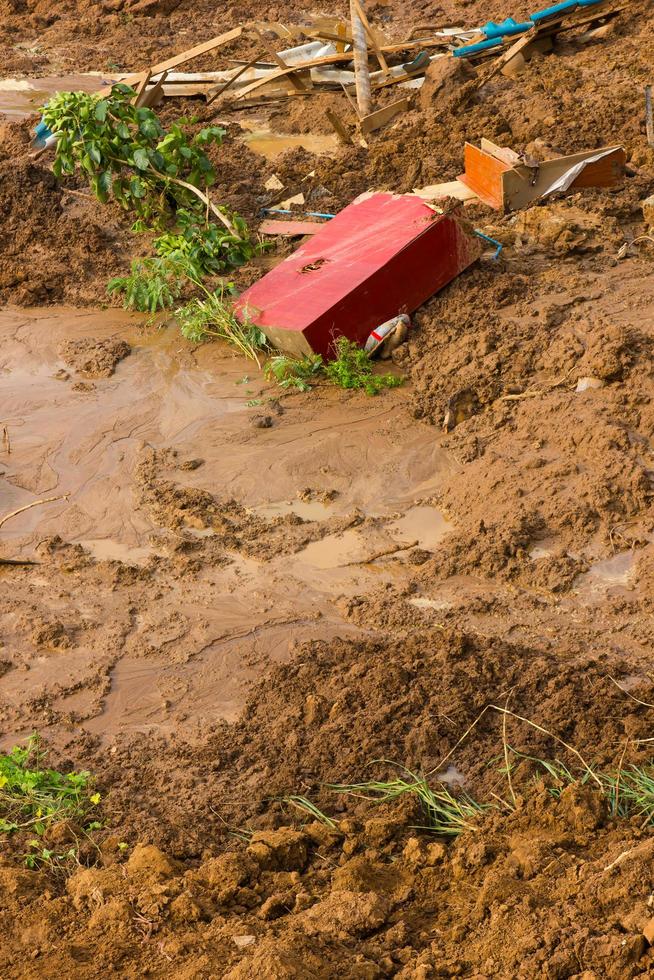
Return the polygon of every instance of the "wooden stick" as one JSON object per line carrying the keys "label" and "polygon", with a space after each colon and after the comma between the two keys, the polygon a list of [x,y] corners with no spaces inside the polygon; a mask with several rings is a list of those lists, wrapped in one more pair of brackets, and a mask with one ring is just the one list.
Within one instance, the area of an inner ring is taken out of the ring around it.
{"label": "wooden stick", "polygon": [[211,103],[226,91],[246,72],[252,67],[258,64],[259,58],[258,57],[244,64],[241,69],[226,82],[208,90],[206,94],[206,99],[207,105]]}
{"label": "wooden stick", "polygon": [[361,117],[368,115],[372,112],[372,100],[368,60],[368,51],[364,26],[359,14],[357,0],[350,0],[350,6],[353,42],[357,102]]}
{"label": "wooden stick", "polygon": [[[278,66],[283,69],[287,69],[289,66],[276,51],[273,45],[268,42],[260,31],[255,26],[254,31],[257,35],[264,46]],[[304,92],[309,88],[301,79],[293,74],[290,74],[289,79],[294,88],[298,91]]]}
{"label": "wooden stick", "polygon": [[645,85],[645,105],[647,141],[650,147],[654,147],[654,120],[652,102],[652,85]]}
{"label": "wooden stick", "polygon": [[8,521],[14,517],[33,507],[55,501],[68,498],[69,494],[68,493],[61,495],[37,500],[21,507],[16,510],[5,515],[0,520],[0,528]]}
{"label": "wooden stick", "polygon": [[136,87],[136,95],[134,99],[134,105],[137,107],[143,104],[140,100],[141,100],[149,82],[152,76],[152,72],[148,70],[142,73],[141,78]]}
{"label": "wooden stick", "polygon": [[330,109],[326,109],[325,116],[342,142],[347,145],[352,145],[353,143],[352,139],[345,125],[337,113]]}

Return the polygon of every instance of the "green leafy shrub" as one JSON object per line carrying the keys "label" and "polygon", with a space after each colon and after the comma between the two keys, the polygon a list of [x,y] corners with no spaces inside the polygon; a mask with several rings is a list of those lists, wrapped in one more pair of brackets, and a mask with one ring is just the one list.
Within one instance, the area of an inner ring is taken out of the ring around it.
{"label": "green leafy shrub", "polygon": [[[209,188],[215,181],[215,171],[204,150],[210,143],[221,143],[225,132],[221,127],[206,127],[189,139],[182,127],[190,120],[181,120],[165,130],[153,110],[132,105],[135,91],[126,85],[117,84],[108,98],[81,92],[61,92],[51,98],[43,109],[43,122],[58,136],[53,171],[57,177],[81,169],[88,177],[91,188],[103,204],[112,198],[142,221],[157,225],[182,207],[196,212],[207,206],[207,197],[199,188]],[[223,215],[222,219],[230,231],[236,231],[228,218]]]}
{"label": "green leafy shrub", "polygon": [[139,258],[132,261],[130,273],[124,276],[115,277],[106,285],[109,294],[116,292],[124,294],[123,304],[125,308],[145,312],[155,313],[160,309],[170,308],[181,294],[185,278],[192,274],[194,279],[194,270],[190,264],[179,257],[168,256]]}
{"label": "green leafy shrub", "polygon": [[365,350],[341,335],[335,342],[336,358],[325,366],[326,377],[335,384],[346,389],[364,389],[368,395],[377,395],[382,389],[397,387],[403,383],[403,379],[390,374],[380,375],[374,375],[372,364]]}
{"label": "green leafy shrub", "polygon": [[41,836],[50,824],[64,820],[83,820],[90,808],[100,802],[99,794],[93,793],[91,777],[87,771],[64,774],[42,766],[39,736],[33,733],[24,748],[16,746],[6,755],[0,756],[0,832],[6,833],[29,828]]}
{"label": "green leafy shrub", "polygon": [[215,275],[250,260],[261,247],[250,239],[245,220],[211,201],[207,194],[217,175],[205,151],[209,145],[220,144],[226,131],[217,126],[205,127],[190,137],[183,128],[194,120],[181,120],[164,129],[153,110],[132,105],[135,92],[127,85],[117,84],[108,98],[81,92],[63,92],[53,96],[43,110],[44,123],[58,136],[53,171],[57,177],[80,170],[87,176],[92,191],[103,204],[112,199],[135,216],[134,231],[160,230],[154,245],[158,258],[136,259],[129,275],[113,279],[108,286],[109,292],[124,292],[126,307],[151,312],[170,306],[181,294],[184,278],[196,283],[207,275]]}

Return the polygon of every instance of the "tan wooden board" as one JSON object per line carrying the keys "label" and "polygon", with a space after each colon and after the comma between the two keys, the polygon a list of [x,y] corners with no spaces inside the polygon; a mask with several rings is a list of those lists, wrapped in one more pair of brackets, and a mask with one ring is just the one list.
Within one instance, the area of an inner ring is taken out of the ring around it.
{"label": "tan wooden board", "polygon": [[389,104],[361,119],[360,123],[361,131],[364,135],[374,132],[393,120],[395,117],[409,109],[411,100],[407,96],[397,101]]}

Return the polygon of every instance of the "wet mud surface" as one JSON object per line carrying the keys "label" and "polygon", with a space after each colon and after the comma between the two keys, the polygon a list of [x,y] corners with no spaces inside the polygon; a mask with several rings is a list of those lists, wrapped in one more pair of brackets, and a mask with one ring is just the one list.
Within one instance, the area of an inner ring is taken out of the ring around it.
{"label": "wet mud surface", "polygon": [[[0,976],[19,977],[314,978],[431,980],[438,977],[600,980],[652,975],[652,836],[643,814],[617,818],[587,771],[650,767],[654,686],[651,660],[654,568],[653,358],[654,294],[651,247],[644,243],[618,258],[622,243],[646,232],[641,201],[654,192],[654,155],[646,141],[641,92],[654,64],[651,6],[634,2],[600,41],[564,45],[552,56],[535,58],[518,81],[499,77],[472,99],[467,90],[410,112],[363,148],[336,148],[323,118],[335,95],[245,115],[187,100],[162,107],[164,120],[190,111],[226,124],[215,193],[257,228],[262,209],[302,190],[307,209],[334,212],[368,188],[404,191],[459,175],[464,141],[485,137],[529,152],[545,146],[567,152],[622,141],[629,161],[624,185],[610,192],[588,190],[504,217],[479,204],[465,209],[472,223],[504,244],[499,260],[483,259],[420,310],[407,343],[392,355],[407,384],[375,399],[321,387],[308,394],[283,393],[220,345],[191,346],[175,330],[106,306],[105,284],[145,248],[122,215],[85,198],[82,183],[53,181],[48,158],[30,159],[29,102],[44,77],[135,68],[226,29],[224,11],[186,2],[10,3],[0,7],[2,73],[29,84],[0,91],[0,217],[6,230],[0,249],[0,411],[0,517],[35,503],[0,526],[0,558],[35,562],[0,566],[0,743],[5,749],[37,729],[55,766],[91,770],[101,793],[101,828],[79,846],[77,867],[33,872],[24,868],[24,834],[0,844]],[[410,797],[380,805],[332,791],[330,784],[396,777],[401,766],[488,805],[456,841],[425,833],[425,813]],[[473,2],[461,8],[394,4],[369,11],[401,36],[416,24],[518,18],[529,11]],[[249,3],[227,17],[301,18],[299,7]],[[556,794],[536,759],[562,761],[580,778]],[[238,271],[236,285],[247,286],[292,246],[279,244],[274,253]],[[334,824],[327,826],[285,800],[290,794],[309,798]],[[46,842],[59,850],[78,840],[79,829],[60,824]],[[506,752],[521,759],[506,782]],[[265,191],[274,174],[284,189]]]}

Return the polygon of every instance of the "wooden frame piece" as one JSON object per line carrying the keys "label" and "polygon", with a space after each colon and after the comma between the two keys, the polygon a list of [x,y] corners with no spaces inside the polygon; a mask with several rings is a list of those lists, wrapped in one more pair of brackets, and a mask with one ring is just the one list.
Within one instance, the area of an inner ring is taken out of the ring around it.
{"label": "wooden frame piece", "polygon": [[389,104],[362,118],[360,124],[362,134],[367,135],[378,130],[387,124],[400,114],[407,111],[410,107],[411,100],[407,96],[397,101]]}
{"label": "wooden frame piece", "polygon": [[[624,171],[626,156],[623,146],[617,146],[591,150],[541,162],[536,169],[520,163],[519,158],[511,149],[498,147],[489,140],[483,140],[481,149],[467,142],[464,149],[465,171],[458,179],[484,202],[495,209],[505,211],[522,209],[542,197],[556,181],[578,164],[589,161],[570,184],[567,189],[571,191],[588,187],[612,187],[618,183]],[[600,153],[604,154],[599,160],[592,159]]]}
{"label": "wooden frame piece", "polygon": [[336,112],[328,108],[325,112],[325,116],[335,131],[340,140],[347,145],[353,145],[353,140],[346,126]]}

